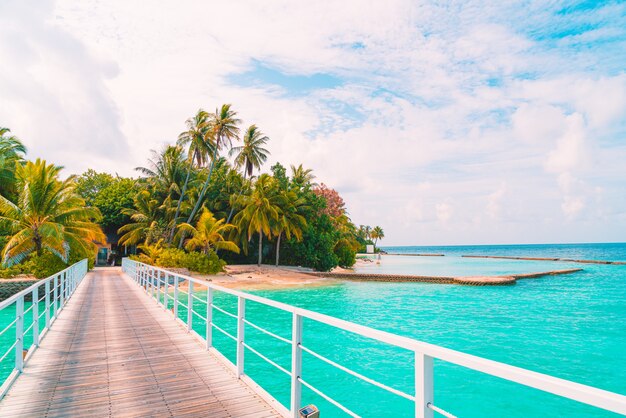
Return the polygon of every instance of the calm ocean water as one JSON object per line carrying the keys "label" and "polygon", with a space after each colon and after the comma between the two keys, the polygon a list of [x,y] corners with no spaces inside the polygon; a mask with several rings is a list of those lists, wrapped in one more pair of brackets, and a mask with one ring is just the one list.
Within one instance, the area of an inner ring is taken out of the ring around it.
{"label": "calm ocean water", "polygon": [[[343,282],[327,287],[254,292],[259,295],[394,333],[616,392],[626,395],[626,265],[577,265],[585,270],[571,275],[519,281],[515,286],[495,287],[472,287],[415,283],[381,283]],[[609,417],[615,415],[436,360],[435,365],[435,404],[460,417]],[[397,269],[414,274],[431,274],[435,271],[451,275],[496,274],[550,270],[565,263],[498,260],[463,260],[459,254],[525,255],[614,260],[626,260],[626,244],[595,244],[587,245],[460,247],[407,247],[387,249],[394,252],[445,252],[446,257],[400,257],[383,259],[381,266],[371,268]],[[413,391],[413,361],[410,353],[336,330],[313,321],[304,320],[304,345],[371,378],[409,393]],[[305,353],[303,378],[359,414],[365,416],[409,417],[414,413],[410,402],[357,380]],[[289,377],[248,351],[246,355],[246,372],[286,406],[289,401]],[[291,316],[278,310],[250,302],[245,306],[248,320],[286,338],[290,338]],[[290,346],[247,326],[245,339],[252,347],[287,369],[290,365]],[[346,416],[342,412],[305,388],[302,402],[318,404],[324,417]],[[214,344],[234,362],[235,342],[214,331]],[[216,324],[234,334],[236,327],[235,320],[214,310]],[[236,313],[236,299],[219,293],[215,299],[217,306]],[[0,321],[7,325],[12,319],[11,312],[3,312]],[[196,310],[201,312],[204,306],[197,302]],[[195,329],[203,336],[204,326]]]}

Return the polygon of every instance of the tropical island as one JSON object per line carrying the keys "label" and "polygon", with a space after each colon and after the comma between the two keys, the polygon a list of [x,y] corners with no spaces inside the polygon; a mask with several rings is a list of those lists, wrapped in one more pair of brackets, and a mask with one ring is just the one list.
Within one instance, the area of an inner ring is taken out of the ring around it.
{"label": "tropical island", "polygon": [[344,201],[337,191],[317,181],[312,170],[299,165],[274,164],[266,174],[261,171],[268,158],[270,138],[254,123],[246,128],[231,104],[224,104],[213,112],[201,110],[185,121],[185,127],[175,141],[152,153],[145,166],[137,167],[138,178],[131,178],[90,170],[82,174],[64,177],[63,167],[40,159],[28,162],[26,147],[8,128],[0,128],[0,238],[1,258],[0,277],[8,278],[25,275],[40,278],[49,276],[86,257],[94,265],[99,248],[108,248],[107,264],[120,264],[123,255],[165,268],[182,268],[205,276],[224,271],[226,265],[268,264],[300,267],[324,272],[338,267],[349,268],[355,263],[355,255],[385,237],[381,227],[356,226],[350,218]]}

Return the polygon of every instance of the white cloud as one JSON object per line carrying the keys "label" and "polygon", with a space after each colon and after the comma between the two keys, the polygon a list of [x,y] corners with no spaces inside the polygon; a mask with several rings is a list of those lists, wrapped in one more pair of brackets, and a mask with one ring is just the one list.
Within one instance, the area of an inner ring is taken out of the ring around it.
{"label": "white cloud", "polygon": [[[405,0],[364,4],[357,1],[331,2],[226,2],[211,6],[198,1],[152,3],[148,14],[144,5],[128,1],[36,2],[32,0],[0,4],[0,57],[11,65],[0,65],[0,122],[26,141],[33,156],[45,156],[78,173],[88,167],[127,174],[144,162],[149,150],[175,140],[185,120],[201,106],[209,110],[222,103],[232,103],[246,123],[256,123],[271,137],[269,165],[275,162],[313,167],[319,179],[342,192],[355,223],[381,224],[387,232],[386,244],[550,241],[594,239],[591,234],[574,238],[567,219],[586,219],[610,239],[626,232],[623,215],[625,202],[612,197],[624,192],[614,180],[626,176],[623,160],[626,105],[626,75],[607,66],[623,52],[569,47],[618,35],[615,26],[547,47],[526,28],[542,35],[553,23],[550,4],[469,1],[451,5]],[[234,84],[229,76],[254,69],[255,61],[288,75],[329,74],[343,82],[340,86],[295,95],[282,85],[261,84],[245,88]],[[595,198],[597,187],[603,188],[603,199]],[[577,19],[595,18],[591,12]]]}
{"label": "white cloud", "polygon": [[587,168],[591,159],[591,150],[587,144],[586,131],[584,120],[580,114],[572,114],[566,118],[566,127],[562,136],[557,139],[556,148],[549,153],[545,165],[547,171],[558,173],[577,171],[581,171]]}
{"label": "white cloud", "polygon": [[444,202],[445,203],[439,203],[435,205],[436,215],[437,219],[442,223],[447,225],[453,215],[454,210],[452,205]]}

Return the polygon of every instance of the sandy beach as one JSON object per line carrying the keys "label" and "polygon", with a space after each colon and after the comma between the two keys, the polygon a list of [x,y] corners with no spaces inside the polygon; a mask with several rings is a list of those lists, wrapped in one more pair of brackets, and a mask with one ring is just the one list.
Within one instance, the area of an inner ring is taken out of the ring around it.
{"label": "sandy beach", "polygon": [[262,290],[307,287],[325,286],[336,284],[339,280],[316,277],[307,273],[307,269],[301,269],[293,267],[288,267],[264,265],[260,266],[252,265],[230,265],[225,267],[225,272],[217,275],[204,275],[192,273],[192,277],[209,281],[214,284],[233,289],[248,290]]}

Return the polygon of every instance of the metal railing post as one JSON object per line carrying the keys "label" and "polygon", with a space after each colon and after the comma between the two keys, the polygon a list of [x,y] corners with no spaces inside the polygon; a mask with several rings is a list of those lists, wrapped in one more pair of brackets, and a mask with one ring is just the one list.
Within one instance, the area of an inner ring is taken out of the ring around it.
{"label": "metal railing post", "polygon": [[187,330],[190,331],[192,330],[193,316],[192,307],[193,309],[193,282],[192,282],[188,280],[188,291],[187,312]]}
{"label": "metal railing post", "polygon": [[60,309],[62,309],[64,304],[65,296],[65,289],[67,276],[67,272],[64,272],[61,276],[61,280],[60,299]]}
{"label": "metal railing post", "polygon": [[39,290],[39,286],[32,290],[32,305],[33,307],[32,312],[33,326],[32,331],[33,329],[33,345],[37,347],[39,346],[39,296],[38,298]]}
{"label": "metal railing post", "polygon": [[245,349],[244,345],[245,337],[245,299],[239,295],[238,298],[237,323],[237,354],[236,358],[237,376],[240,377],[244,374],[244,359]]}
{"label": "metal railing post", "polygon": [[54,277],[54,285],[53,298],[54,310],[53,317],[55,318],[57,317],[58,309],[58,304],[57,306],[58,300],[58,292],[59,280],[61,275],[59,275]]}
{"label": "metal railing post", "polygon": [[174,278],[174,296],[173,307],[173,311],[175,318],[178,318],[178,309],[179,289],[179,277],[175,275]]}
{"label": "metal railing post", "polygon": [[206,349],[209,350],[212,346],[212,316],[213,294],[213,290],[210,286],[207,289],[207,300],[206,319],[207,317],[206,326]]}
{"label": "metal railing post", "polygon": [[71,283],[73,276],[73,269],[70,269],[66,274],[65,286],[64,301],[66,301],[69,297],[69,291],[71,287]]}
{"label": "metal railing post", "polygon": [[428,407],[429,404],[433,403],[433,358],[424,354],[419,352],[415,352],[415,418],[434,418],[433,410]]}
{"label": "metal railing post", "polygon": [[301,403],[301,384],[300,380],[302,372],[302,351],[301,346],[302,340],[303,324],[302,317],[296,313],[293,313],[292,324],[292,354],[291,377],[291,406],[290,410],[292,418],[299,418],[299,411]]}
{"label": "metal railing post", "polygon": [[16,335],[15,358],[15,369],[20,372],[24,371],[23,370],[23,341],[24,333],[23,335],[24,327],[24,297],[20,296],[16,301]]}
{"label": "metal railing post", "polygon": [[50,280],[47,280],[45,284],[45,328],[47,329],[50,325]]}
{"label": "metal railing post", "polygon": [[160,304],[161,304],[161,273],[160,271],[156,271],[156,287],[157,303]]}
{"label": "metal railing post", "polygon": [[163,303],[166,310],[169,308],[169,281],[170,275],[167,273],[165,273],[164,278],[164,303]]}
{"label": "metal railing post", "polygon": [[148,267],[146,267],[146,292],[151,296],[152,287],[151,276],[151,269],[148,265]]}

